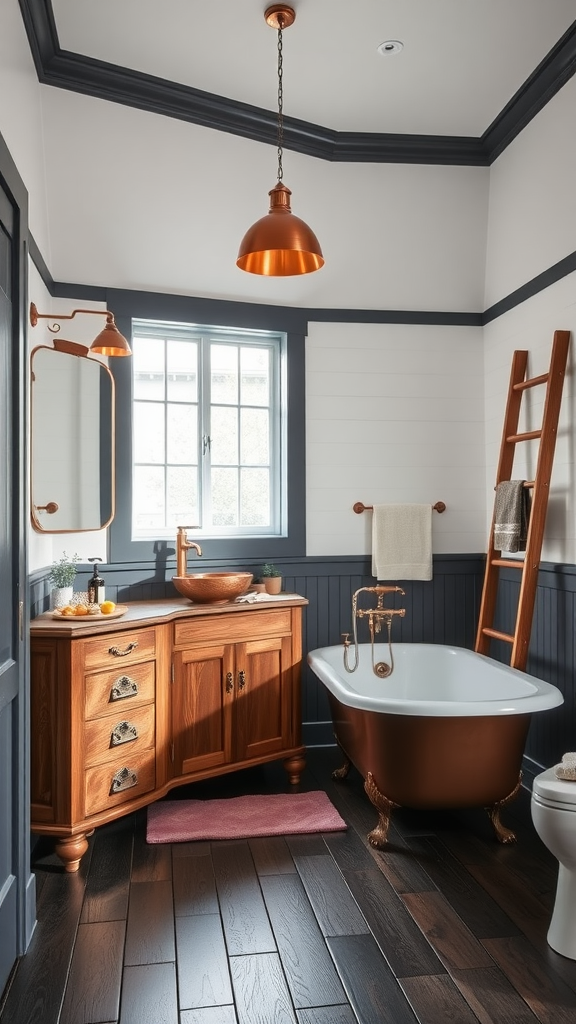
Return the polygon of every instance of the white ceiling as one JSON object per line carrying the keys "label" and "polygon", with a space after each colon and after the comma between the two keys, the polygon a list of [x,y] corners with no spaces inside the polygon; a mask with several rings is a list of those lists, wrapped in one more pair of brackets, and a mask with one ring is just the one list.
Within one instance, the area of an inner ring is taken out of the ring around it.
{"label": "white ceiling", "polygon": [[[576,18],[576,0],[299,0],[295,0],[296,22],[284,32],[284,114],[339,131],[480,137]],[[265,0],[95,0],[51,0],[61,48],[269,110],[277,109],[276,34],[264,21]],[[405,49],[398,55],[383,57],[376,52],[379,44],[388,39],[402,40]]]}
{"label": "white ceiling", "polygon": [[[567,104],[567,90],[522,90],[527,80],[576,20],[576,0],[294,0],[296,23],[284,32],[284,112],[288,124],[284,170],[294,213],[308,222],[320,240],[326,262],[320,273],[288,278],[265,278],[241,272],[235,264],[239,243],[248,227],[267,212],[269,191],[276,181],[277,37],[264,20],[265,0],[51,0],[57,39],[49,37],[49,0],[8,0],[33,15],[23,20],[36,65],[27,65],[40,79],[41,158],[43,181],[30,202],[31,230],[54,282],[316,308],[479,311],[565,255],[563,239],[550,256],[540,247],[518,281],[506,265],[489,297],[484,291],[490,184],[494,160],[520,131],[515,151],[530,139],[541,93],[555,111]],[[555,83],[570,77],[573,65],[574,32],[554,65]],[[400,39],[405,46],[400,54],[383,59],[376,50],[385,39]],[[330,133],[346,142],[336,157],[314,148],[318,139],[331,145]],[[522,99],[508,117],[498,117],[519,90]],[[223,103],[189,94],[189,88],[224,99]],[[354,139],[347,150],[346,133],[368,133]],[[497,119],[488,147],[482,138]],[[131,73],[114,73],[102,61]]]}

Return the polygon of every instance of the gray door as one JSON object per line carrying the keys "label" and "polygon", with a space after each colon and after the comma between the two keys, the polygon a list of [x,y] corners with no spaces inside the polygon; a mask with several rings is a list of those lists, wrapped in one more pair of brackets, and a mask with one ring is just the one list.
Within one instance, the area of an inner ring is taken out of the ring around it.
{"label": "gray door", "polygon": [[26,941],[25,889],[29,872],[23,852],[30,846],[23,831],[26,827],[24,750],[26,743],[24,728],[25,706],[23,675],[24,648],[23,595],[22,591],[24,556],[22,510],[23,501],[21,420],[22,402],[20,333],[18,327],[21,263],[18,240],[20,212],[0,183],[0,995],[15,961]]}

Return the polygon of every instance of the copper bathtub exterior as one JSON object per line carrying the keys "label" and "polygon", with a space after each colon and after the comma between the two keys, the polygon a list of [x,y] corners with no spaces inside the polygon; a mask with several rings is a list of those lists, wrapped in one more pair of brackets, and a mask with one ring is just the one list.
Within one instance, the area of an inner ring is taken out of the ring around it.
{"label": "copper bathtub exterior", "polygon": [[387,799],[400,806],[416,808],[458,808],[491,805],[507,798],[514,790],[518,782],[530,716],[459,718],[401,716],[346,707],[329,693],[335,735],[340,748],[365,779],[370,773],[378,789]]}
{"label": "copper bathtub exterior", "polygon": [[[379,813],[379,822],[368,838],[374,846],[385,846],[392,808],[400,806],[421,809],[487,808],[498,840],[511,843],[516,836],[500,822],[500,811],[519,791],[524,749],[532,714],[562,704],[564,698],[556,687],[470,651],[438,645],[398,644],[395,671],[384,680],[374,678],[370,645],[361,645],[357,672],[344,670],[342,648],[325,648],[309,653],[308,662],[327,690],[336,740],[344,755],[344,764],[333,776],[344,779],[351,764],[363,775],[367,794]],[[383,646],[377,652],[378,659],[387,653]]]}

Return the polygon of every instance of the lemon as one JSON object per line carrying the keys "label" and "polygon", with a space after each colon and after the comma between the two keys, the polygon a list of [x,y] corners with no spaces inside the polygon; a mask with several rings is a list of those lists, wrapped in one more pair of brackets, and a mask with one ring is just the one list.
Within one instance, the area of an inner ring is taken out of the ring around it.
{"label": "lemon", "polygon": [[101,614],[108,615],[115,611],[116,606],[114,602],[110,601],[106,601],[100,604],[100,611],[103,613]]}

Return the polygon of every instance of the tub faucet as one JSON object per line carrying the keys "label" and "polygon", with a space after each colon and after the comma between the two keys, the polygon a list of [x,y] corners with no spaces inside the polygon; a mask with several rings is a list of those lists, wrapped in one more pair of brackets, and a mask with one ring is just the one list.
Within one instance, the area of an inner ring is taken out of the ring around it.
{"label": "tub faucet", "polygon": [[[397,586],[375,586],[359,588],[354,594],[352,601],[352,623],[355,660],[353,666],[349,667],[348,649],[351,645],[348,634],[343,634],[344,656],[344,665],[347,672],[352,673],[357,669],[359,661],[359,652],[357,632],[357,618],[368,617],[372,656],[372,666],[374,673],[381,678],[385,678],[392,673],[394,665],[391,641],[391,625],[393,616],[404,617],[406,613],[404,608],[398,609],[384,608],[384,596],[388,593],[399,593],[405,596],[405,591]],[[390,664],[383,662],[374,663],[374,636],[381,631],[382,619],[387,624],[388,644],[390,655]],[[375,607],[364,609],[358,608],[358,596],[363,592],[373,593],[377,595],[377,603]]]}
{"label": "tub faucet", "polygon": [[200,546],[194,542],[189,541],[187,537],[187,530],[199,527],[193,526],[177,526],[176,551],[176,572],[177,576],[185,576],[187,573],[187,551],[193,547],[196,551],[198,556],[202,556],[202,551]]}
{"label": "tub faucet", "polygon": [[[371,635],[380,632],[382,618],[386,621],[394,615],[399,615],[404,618],[405,613],[405,609],[390,609],[384,607],[384,596],[388,593],[399,593],[404,596],[406,591],[397,586],[376,586],[374,587],[364,587],[356,591],[353,597],[352,609],[354,621],[358,618],[368,617],[369,621],[369,626]],[[365,609],[358,609],[358,595],[363,592],[373,593],[377,595],[377,602],[376,607]]]}

